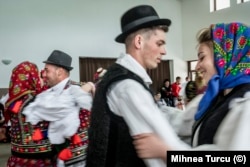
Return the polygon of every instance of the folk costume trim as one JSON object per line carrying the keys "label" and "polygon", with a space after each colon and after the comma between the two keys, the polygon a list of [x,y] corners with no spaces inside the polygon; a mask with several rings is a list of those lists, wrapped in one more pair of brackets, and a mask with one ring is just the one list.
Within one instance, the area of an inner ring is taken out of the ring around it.
{"label": "folk costume trim", "polygon": [[27,121],[34,125],[42,120],[46,120],[50,122],[48,133],[49,139],[58,155],[58,159],[65,161],[65,163],[72,163],[76,161],[82,161],[86,155],[86,150],[88,142],[88,137],[87,132],[89,125],[89,121],[90,111],[86,109],[82,109],[86,104],[82,101],[85,96],[82,92],[79,92],[81,88],[77,86],[69,86],[73,83],[69,80],[66,84],[62,93],[58,97],[58,94],[50,89],[49,89],[35,97],[35,101],[25,108],[24,113],[26,116]]}
{"label": "folk costume trim", "polygon": [[[21,111],[22,111],[24,106],[32,100],[34,98],[30,95],[26,95],[24,99],[24,102],[22,102],[22,105],[17,113],[12,113],[12,118],[10,118],[14,120],[17,119],[19,120],[19,124],[15,124],[12,126],[11,145],[12,154],[17,156],[20,157],[24,156],[26,158],[40,158],[41,154],[45,153],[48,153],[48,155],[43,154],[45,155],[43,156],[50,157],[52,153],[52,148],[50,143],[47,137],[47,132],[48,122],[44,122],[44,121],[35,126],[34,126],[27,122],[25,122],[25,118]],[[42,133],[42,139],[41,137],[40,140],[33,141],[32,136],[36,129],[40,129]]]}

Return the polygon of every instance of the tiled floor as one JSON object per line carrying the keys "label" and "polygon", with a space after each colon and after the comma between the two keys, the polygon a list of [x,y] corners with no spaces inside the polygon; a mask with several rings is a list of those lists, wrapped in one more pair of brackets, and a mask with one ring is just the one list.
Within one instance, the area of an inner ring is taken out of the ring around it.
{"label": "tiled floor", "polygon": [[10,144],[8,143],[0,143],[0,167],[6,167],[6,163],[8,158],[10,155]]}

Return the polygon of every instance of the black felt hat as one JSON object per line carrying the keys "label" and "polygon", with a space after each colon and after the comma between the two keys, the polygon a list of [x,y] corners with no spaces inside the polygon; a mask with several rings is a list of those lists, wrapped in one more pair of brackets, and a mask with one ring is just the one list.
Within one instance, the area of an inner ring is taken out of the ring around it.
{"label": "black felt hat", "polygon": [[141,5],[133,8],[124,13],[121,19],[121,25],[122,33],[115,38],[115,41],[120,43],[124,43],[125,40],[128,35],[133,32],[142,28],[145,28],[159,25],[163,25],[170,26],[171,22],[171,20],[167,19],[160,19],[157,13],[153,7],[148,5]]}
{"label": "black felt hat", "polygon": [[73,67],[71,67],[72,57],[67,54],[63,52],[58,50],[54,50],[45,62],[44,60],[43,63],[52,64],[63,68],[69,71],[73,69]]}

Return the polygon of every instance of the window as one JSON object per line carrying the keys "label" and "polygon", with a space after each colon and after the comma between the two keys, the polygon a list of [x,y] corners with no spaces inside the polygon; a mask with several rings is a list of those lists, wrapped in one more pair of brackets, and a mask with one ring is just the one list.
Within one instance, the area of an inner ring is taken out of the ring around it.
{"label": "window", "polygon": [[230,0],[210,0],[210,12],[212,12],[226,8],[230,7]]}
{"label": "window", "polygon": [[250,1],[250,0],[237,0],[237,4],[238,4]]}
{"label": "window", "polygon": [[197,60],[193,60],[191,61],[187,61],[188,65],[188,75],[190,78],[190,80],[194,81],[195,77],[195,72],[196,74],[195,68],[197,64],[198,61]]}
{"label": "window", "polygon": [[195,70],[195,68],[197,64],[197,60],[193,61],[190,61],[190,70]]}

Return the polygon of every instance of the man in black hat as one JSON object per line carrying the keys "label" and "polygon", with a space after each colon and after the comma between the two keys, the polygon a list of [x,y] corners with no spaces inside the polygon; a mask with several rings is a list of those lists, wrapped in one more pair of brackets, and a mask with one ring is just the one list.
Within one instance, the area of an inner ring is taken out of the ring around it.
{"label": "man in black hat", "polygon": [[166,54],[165,45],[165,35],[171,23],[170,19],[161,19],[158,15],[153,7],[148,5],[140,5],[129,10],[121,17],[121,25],[122,33],[114,39],[117,43],[125,43],[126,53],[120,56],[116,62],[108,70],[99,84],[94,98],[91,116],[91,122],[89,130],[89,145],[87,155],[87,167],[138,167],[150,166],[154,167],[165,166],[163,160],[159,159],[153,159],[143,160],[138,157],[132,142],[133,142],[132,136],[143,133],[156,133],[162,138],[167,139],[168,125],[162,116],[160,111],[156,104],[149,88],[149,86],[152,82],[146,71],[148,69],[155,69],[161,61],[162,56]]}
{"label": "man in black hat", "polygon": [[[42,62],[45,63],[45,76],[44,76],[47,80],[46,79],[48,87],[52,87],[54,86],[63,80],[67,78],[69,78],[69,73],[73,68],[72,66],[71,68],[72,57],[67,54],[63,52],[58,50],[54,50],[51,54],[46,61]],[[57,75],[55,74],[59,74],[60,71],[61,75]]]}
{"label": "man in black hat", "polygon": [[[88,140],[87,133],[87,129],[89,125],[89,120],[90,110],[92,106],[93,91],[96,87],[92,84],[86,84],[81,87],[79,85],[75,85],[69,78],[70,72],[73,68],[71,66],[72,58],[67,54],[58,50],[54,50],[45,62],[44,60],[45,66],[43,75],[49,88],[45,91],[38,95],[32,105],[34,111],[29,115],[30,121],[43,119],[50,122],[48,133],[48,138],[53,145],[57,154],[58,166],[66,166],[77,167],[84,166],[85,162],[87,142]],[[42,106],[38,105],[42,103]]]}

